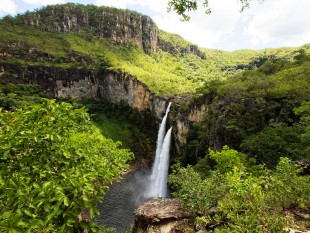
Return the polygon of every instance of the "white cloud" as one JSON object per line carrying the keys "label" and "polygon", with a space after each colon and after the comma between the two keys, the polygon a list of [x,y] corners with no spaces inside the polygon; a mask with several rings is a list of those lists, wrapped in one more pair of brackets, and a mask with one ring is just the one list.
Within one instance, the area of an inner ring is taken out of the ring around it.
{"label": "white cloud", "polygon": [[205,47],[214,47],[221,42],[227,41],[230,36],[234,35],[238,20],[240,20],[241,16],[239,12],[239,7],[234,1],[230,0],[219,0],[215,1],[211,1],[210,6],[212,9],[212,14],[207,16],[202,8],[190,14],[191,18],[190,22],[180,22],[180,16],[179,16],[172,12],[168,13],[157,14],[154,18],[155,21],[159,27],[164,30],[182,35],[184,38],[200,46]]}
{"label": "white cloud", "polygon": [[160,14],[168,12],[167,11],[167,1],[161,0],[137,0],[136,3],[138,3],[142,6],[147,8],[147,9]]}
{"label": "white cloud", "polygon": [[95,4],[99,6],[103,5],[106,6],[110,6],[118,8],[128,8],[128,6],[136,3],[136,0],[96,0],[95,3]]}
{"label": "white cloud", "polygon": [[228,50],[246,48],[253,48],[258,49],[269,47],[298,46],[310,42],[310,15],[308,12],[310,8],[310,0],[300,0],[297,2],[293,0],[265,0],[263,3],[253,2],[250,7],[240,14],[241,5],[232,0],[209,0],[212,11],[211,15],[205,15],[201,9],[193,13],[189,23],[183,23],[179,21],[177,16],[165,13],[158,14],[154,19],[159,27],[167,31],[176,33],[181,35],[186,39],[203,47],[216,48],[222,48]]}
{"label": "white cloud", "polygon": [[61,4],[67,2],[64,0],[44,0],[44,2],[43,2],[36,0],[21,0],[24,2],[29,4],[38,5],[50,5],[57,4]]}
{"label": "white cloud", "polygon": [[1,0],[0,16],[1,15],[12,14],[12,15],[16,14],[17,10],[17,6],[15,2],[12,0]]}
{"label": "white cloud", "polygon": [[95,4],[99,6],[103,5],[108,6],[110,6],[120,8],[132,8],[130,9],[143,8],[147,9],[150,11],[160,13],[162,12],[166,12],[167,8],[167,2],[166,2],[163,0],[117,0],[95,0]]}
{"label": "white cloud", "polygon": [[245,29],[243,35],[249,37],[250,42],[254,45],[264,46],[270,44],[275,44],[275,46],[295,46],[310,42],[309,33],[310,35],[310,15],[308,12],[310,8],[310,0],[300,0],[297,2],[293,0],[286,0],[276,1],[272,1],[266,1],[259,6],[253,7],[248,14],[249,18]]}

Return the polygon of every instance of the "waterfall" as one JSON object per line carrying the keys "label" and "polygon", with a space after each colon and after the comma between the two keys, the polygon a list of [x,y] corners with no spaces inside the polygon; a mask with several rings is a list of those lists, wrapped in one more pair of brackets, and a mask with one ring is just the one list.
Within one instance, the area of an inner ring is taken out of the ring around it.
{"label": "waterfall", "polygon": [[162,120],[158,133],[156,152],[155,159],[153,164],[151,176],[150,175],[148,186],[146,192],[146,198],[162,197],[166,197],[167,193],[167,180],[169,164],[169,154],[171,139],[171,132],[172,128],[169,129],[165,137],[165,131],[167,119],[168,114],[170,109],[171,103],[169,103],[165,115]]}
{"label": "waterfall", "polygon": [[159,163],[160,155],[162,148],[164,140],[165,133],[166,127],[166,125],[168,114],[170,110],[171,102],[170,102],[166,110],[166,112],[163,118],[159,128],[158,133],[156,146],[156,150],[155,159],[152,168],[152,172],[151,179],[154,179],[154,175],[156,174],[153,174],[154,168],[157,168]]}
{"label": "waterfall", "polygon": [[156,169],[155,175],[157,175],[157,177],[155,187],[158,189],[156,194],[157,194],[158,197],[166,197],[167,195],[167,181],[169,165],[169,154],[171,138],[171,134],[172,128],[170,128],[167,133],[164,140],[162,150],[160,154],[160,159],[158,167],[158,169]]}
{"label": "waterfall", "polygon": [[156,153],[151,175],[148,171],[134,171],[127,174],[125,179],[119,182],[113,183],[104,200],[104,204],[99,205],[100,212],[104,214],[97,218],[97,221],[107,226],[112,226],[116,228],[118,232],[125,232],[134,220],[134,211],[137,206],[152,198],[163,197],[167,197],[167,180],[169,164],[169,155],[172,127],[165,134],[168,114],[170,109],[171,103],[169,103],[159,128],[156,149]]}

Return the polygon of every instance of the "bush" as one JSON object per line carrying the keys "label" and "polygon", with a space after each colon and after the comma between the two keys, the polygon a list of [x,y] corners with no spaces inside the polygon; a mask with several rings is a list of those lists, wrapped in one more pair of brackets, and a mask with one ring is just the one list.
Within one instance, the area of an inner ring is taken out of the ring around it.
{"label": "bush", "polygon": [[[210,151],[211,156],[216,160],[217,164],[214,170],[209,172],[210,175],[203,178],[191,167],[183,168],[178,165],[169,178],[173,191],[173,196],[181,199],[188,205],[197,216],[196,220],[205,227],[212,226],[217,226],[215,232],[284,232],[284,228],[291,226],[285,217],[283,211],[289,208],[297,209],[300,211],[308,211],[310,204],[309,191],[310,193],[310,177],[301,175],[301,167],[293,163],[287,158],[280,158],[277,166],[275,170],[270,170],[262,166],[251,165],[251,161],[246,160],[244,154],[240,153],[225,146],[222,151]],[[216,211],[211,211],[210,207],[216,207]]]}
{"label": "bush", "polygon": [[20,109],[15,112],[1,111],[0,116],[0,191],[0,231],[11,232],[48,232],[52,231],[63,232],[75,232],[84,229],[94,230],[90,222],[78,220],[78,216],[84,208],[88,208],[90,218],[99,213],[95,204],[102,200],[108,184],[121,175],[123,169],[127,168],[126,161],[132,157],[131,153],[123,149],[119,149],[119,144],[103,137],[100,132],[91,126],[88,114],[84,109],[74,109],[72,105],[65,103],[56,104],[54,100],[44,100],[43,103]]}
{"label": "bush", "polygon": [[283,124],[278,124],[280,125],[270,126],[265,128],[257,134],[254,134],[244,140],[240,146],[243,151],[248,154],[249,157],[255,158],[257,162],[266,164],[268,167],[273,168],[277,165],[280,157],[288,157],[292,159],[297,160],[307,156],[304,149],[307,147],[307,144],[303,143],[300,136],[304,133],[304,128],[299,126],[291,127],[287,126]]}

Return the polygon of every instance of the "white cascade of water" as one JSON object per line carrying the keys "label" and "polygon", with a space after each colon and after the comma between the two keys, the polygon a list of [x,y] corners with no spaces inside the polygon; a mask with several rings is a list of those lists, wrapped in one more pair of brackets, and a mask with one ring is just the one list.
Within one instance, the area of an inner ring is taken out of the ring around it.
{"label": "white cascade of water", "polygon": [[169,164],[169,154],[171,139],[171,132],[172,128],[170,128],[165,137],[165,132],[167,117],[170,109],[171,103],[169,103],[166,112],[159,129],[158,134],[156,152],[155,160],[153,165],[151,174],[146,192],[146,198],[162,197],[166,197],[167,193],[167,180]]}
{"label": "white cascade of water", "polygon": [[151,170],[154,170],[154,167],[158,167],[158,164],[162,147],[164,140],[165,135],[166,125],[168,114],[170,110],[171,104],[171,102],[169,103],[164,116],[160,125],[158,132],[156,147],[156,149],[155,160],[153,164],[153,169]]}
{"label": "white cascade of water", "polygon": [[156,184],[155,186],[157,190],[156,196],[159,197],[163,197],[163,198],[167,196],[167,181],[169,165],[169,155],[171,140],[171,134],[172,128],[170,128],[167,133],[164,140],[162,150],[160,155],[160,159],[158,167],[158,172],[156,180]]}

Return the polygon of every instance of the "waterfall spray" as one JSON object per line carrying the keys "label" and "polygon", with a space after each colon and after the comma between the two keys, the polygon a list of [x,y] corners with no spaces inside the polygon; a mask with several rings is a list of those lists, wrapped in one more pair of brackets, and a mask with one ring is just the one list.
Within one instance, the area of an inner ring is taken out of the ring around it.
{"label": "waterfall spray", "polygon": [[152,172],[149,180],[148,187],[146,191],[146,198],[163,197],[167,197],[167,180],[169,164],[169,154],[171,139],[171,132],[172,128],[170,128],[165,137],[165,131],[167,119],[168,114],[170,110],[171,103],[169,103],[166,112],[159,129],[158,134],[156,152],[155,160],[152,168]]}

